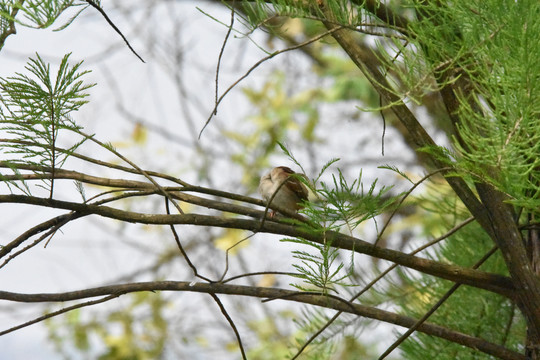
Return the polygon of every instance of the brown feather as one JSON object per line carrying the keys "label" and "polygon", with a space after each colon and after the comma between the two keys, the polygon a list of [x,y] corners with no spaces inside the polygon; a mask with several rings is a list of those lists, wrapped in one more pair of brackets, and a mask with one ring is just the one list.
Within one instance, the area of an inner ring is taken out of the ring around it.
{"label": "brown feather", "polygon": [[305,186],[301,181],[294,177],[289,176],[291,175],[296,173],[290,168],[283,166],[278,167],[281,169],[286,173],[289,174],[287,181],[287,187],[301,200],[307,200],[308,198],[308,192]]}

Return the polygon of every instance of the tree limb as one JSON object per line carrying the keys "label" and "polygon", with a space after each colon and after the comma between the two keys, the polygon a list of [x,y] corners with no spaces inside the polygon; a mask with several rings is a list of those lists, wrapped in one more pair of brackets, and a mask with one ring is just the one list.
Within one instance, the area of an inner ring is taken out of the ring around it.
{"label": "tree limb", "polygon": [[[285,298],[292,301],[333,309],[409,328],[416,323],[416,319],[371,307],[363,305],[350,303],[345,300],[340,300],[317,294],[304,294],[300,292],[282,289],[212,283],[196,283],[169,281],[156,281],[124,284],[99,287],[76,291],[59,293],[24,294],[0,291],[0,299],[9,301],[31,303],[71,301],[100,296],[117,296],[133,292],[146,291],[186,291],[203,293],[235,295],[265,298]],[[508,360],[525,360],[525,356],[505,348],[502,346],[430,323],[424,323],[418,327],[418,331],[441,338]]]}
{"label": "tree limb", "polygon": [[[335,232],[326,232],[322,234],[316,229],[310,231],[304,227],[270,221],[266,221],[262,227],[259,219],[223,218],[225,217],[196,214],[174,214],[170,215],[158,214],[147,214],[125,211],[106,206],[91,205],[58,200],[20,195],[0,195],[0,203],[11,203],[28,204],[75,211],[83,215],[92,214],[127,222],[158,225],[185,224],[241,229],[257,232],[263,232],[301,238],[321,244],[331,241],[334,247],[345,249],[387,260],[432,275],[455,282],[495,292],[509,298],[514,298],[513,285],[510,279],[504,276],[473,270],[405,254],[399,251],[378,247],[366,241]],[[261,217],[263,212],[259,211]]]}

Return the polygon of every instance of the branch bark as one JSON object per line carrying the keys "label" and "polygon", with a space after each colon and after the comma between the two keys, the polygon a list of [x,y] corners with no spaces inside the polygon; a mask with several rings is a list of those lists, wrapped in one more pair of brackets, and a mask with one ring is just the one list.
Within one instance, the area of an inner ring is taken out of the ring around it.
{"label": "branch bark", "polygon": [[508,200],[506,196],[489,185],[485,184],[477,184],[477,188],[482,200],[486,207],[490,216],[490,224],[495,235],[494,240],[500,249],[503,255],[516,289],[516,297],[519,306],[527,320],[529,341],[537,346],[540,344],[540,279],[535,273],[532,267],[522,239],[521,234],[515,222],[515,215],[511,205],[506,202]]}
{"label": "branch bark", "polygon": [[[389,323],[408,328],[416,324],[416,319],[371,307],[358,304],[354,304],[342,299],[313,294],[275,288],[270,288],[214,283],[196,283],[169,281],[155,281],[106,286],[70,292],[58,293],[25,294],[0,291],[0,299],[9,301],[30,303],[53,302],[60,302],[77,300],[100,296],[117,296],[133,292],[146,291],[184,291],[214,294],[222,294],[286,300],[323,307]],[[513,360],[525,360],[525,356],[507,349],[502,346],[430,323],[424,323],[419,327],[418,331],[454,342],[486,353],[502,359]]]}
{"label": "branch bark", "polygon": [[[494,292],[509,298],[514,298],[513,285],[509,278],[504,276],[442,263],[406,254],[399,251],[378,247],[366,241],[339,233],[331,232],[321,233],[318,228],[310,231],[303,226],[297,226],[273,221],[269,218],[263,223],[258,219],[250,219],[228,218],[198,214],[146,214],[126,211],[104,206],[77,203],[45,198],[32,197],[21,195],[0,195],[0,203],[8,203],[29,204],[59,209],[70,210],[82,215],[93,214],[126,222],[157,225],[186,224],[248,230],[254,232],[262,232],[301,238],[321,244],[332,241],[332,246],[353,251],[396,263],[409,268],[458,283]],[[264,215],[263,211],[252,210],[253,214],[260,218]]]}

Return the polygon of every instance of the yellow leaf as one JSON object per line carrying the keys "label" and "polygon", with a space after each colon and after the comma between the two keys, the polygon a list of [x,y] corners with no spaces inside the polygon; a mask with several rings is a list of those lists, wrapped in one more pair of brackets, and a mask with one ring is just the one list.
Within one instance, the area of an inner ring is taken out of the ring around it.
{"label": "yellow leaf", "polygon": [[291,18],[293,19],[289,19],[284,23],[283,27],[289,36],[296,36],[304,33],[304,25],[302,20],[298,18]]}
{"label": "yellow leaf", "polygon": [[263,275],[259,282],[257,284],[258,287],[270,287],[276,284],[276,278],[274,274],[266,274],[264,275]]}
{"label": "yellow leaf", "polygon": [[215,239],[214,244],[217,248],[225,251],[230,248],[229,254],[233,255],[237,253],[240,249],[246,247],[248,244],[248,242],[243,240],[246,238],[245,231],[236,229],[226,229],[223,235]]}
{"label": "yellow leaf", "polygon": [[132,133],[132,138],[135,142],[139,144],[143,144],[147,141],[147,137],[148,133],[146,127],[139,123],[137,123]]}

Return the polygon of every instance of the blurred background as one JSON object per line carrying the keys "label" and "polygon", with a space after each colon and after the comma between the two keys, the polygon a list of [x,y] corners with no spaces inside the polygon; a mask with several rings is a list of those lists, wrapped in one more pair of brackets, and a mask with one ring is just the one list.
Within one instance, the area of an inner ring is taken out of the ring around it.
{"label": "blurred background", "polygon": [[[102,7],[146,63],[141,62],[94,8],[85,9],[65,30],[54,31],[72,19],[79,9],[69,9],[50,28],[38,30],[17,26],[17,34],[10,36],[0,54],[0,76],[5,78],[24,71],[29,57],[40,56],[54,68],[68,52],[72,64],[83,60],[84,82],[98,84],[89,90],[89,103],[74,115],[74,121],[103,142],[108,142],[139,167],[175,176],[190,183],[255,197],[260,175],[281,164],[302,171],[282,151],[277,142],[284,144],[303,167],[307,176],[314,179],[326,163],[337,158],[321,179],[330,183],[338,168],[351,183],[360,178],[367,188],[377,179],[376,189],[391,185],[393,195],[411,185],[382,165],[397,166],[415,180],[422,176],[415,157],[390,113],[366,112],[361,109],[381,106],[369,83],[330,39],[315,43],[298,51],[284,52],[262,63],[226,95],[206,127],[218,97],[271,52],[300,44],[322,32],[320,27],[309,21],[277,18],[264,29],[253,31],[237,18],[227,39],[231,10],[218,1],[117,0],[103,2]],[[239,355],[234,335],[209,295],[187,293],[143,293],[123,296],[106,304],[78,310],[0,337],[1,359],[95,359],[238,359]],[[0,271],[1,290],[30,293],[70,291],[107,284],[156,280],[194,280],[167,227],[135,225],[92,216],[69,223],[49,241],[8,262]],[[239,327],[251,359],[279,359],[290,352],[295,339],[312,333],[304,319],[328,314],[313,314],[299,305],[276,301],[263,304],[257,298],[221,297]],[[209,277],[219,277],[225,267],[225,250],[248,234],[241,231],[188,226],[177,227],[184,245],[200,272]],[[291,251],[299,245],[280,241],[279,237],[258,234],[231,252],[229,275],[266,270],[291,271],[294,260]],[[340,337],[334,358],[348,359],[347,353],[369,356],[392,342],[392,326],[375,327],[369,320],[343,317],[341,324],[328,337]],[[1,204],[0,243],[8,243],[30,227],[61,212],[24,206]],[[57,309],[59,305],[0,304],[0,321],[3,330]],[[385,245],[405,250],[413,234],[421,235],[413,216],[404,209],[397,226],[388,230]],[[435,106],[417,107],[410,105],[437,141],[447,142],[437,122],[443,112]],[[152,213],[164,211],[162,198],[126,199],[115,205],[127,210]],[[290,278],[268,275],[244,279],[239,283],[289,288]],[[354,256],[358,285],[368,282],[374,265],[369,258]],[[82,154],[122,165],[121,160],[94,145],[86,144],[79,150]],[[61,199],[79,199],[74,182],[57,181],[55,196]],[[111,169],[84,164],[84,171],[93,175],[124,178],[128,175]],[[354,235],[373,242],[378,224],[370,220],[355,230]],[[81,170],[82,161],[70,158],[63,168]],[[365,302],[384,307],[374,292]],[[86,186],[88,198],[103,190]],[[360,38],[369,46],[375,43],[368,35]],[[74,140],[63,137],[58,144],[67,146]],[[356,322],[355,326],[341,333],[347,322]],[[339,256],[347,263],[351,255],[345,252]],[[386,125],[383,144],[383,116]]]}

